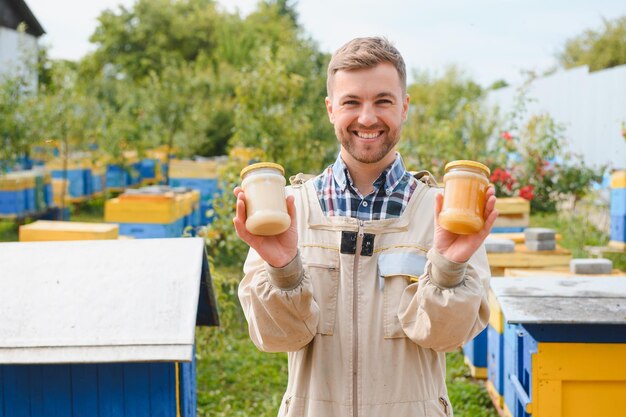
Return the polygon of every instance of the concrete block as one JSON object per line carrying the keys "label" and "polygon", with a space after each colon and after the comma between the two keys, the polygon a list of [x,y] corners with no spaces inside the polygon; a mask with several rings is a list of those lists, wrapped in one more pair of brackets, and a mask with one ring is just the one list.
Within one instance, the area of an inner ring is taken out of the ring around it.
{"label": "concrete block", "polygon": [[613,267],[612,261],[608,259],[603,258],[591,259],[585,259],[579,258],[577,259],[572,259],[570,262],[570,272],[577,274],[611,274]]}
{"label": "concrete block", "polygon": [[526,228],[524,232],[525,234],[525,238],[526,242],[531,241],[555,241],[555,232],[553,229],[543,228]]}
{"label": "concrete block", "polygon": [[485,246],[487,253],[510,253],[514,252],[515,248],[515,242],[510,239],[497,238],[489,237],[485,241]]}
{"label": "concrete block", "polygon": [[556,249],[556,240],[526,240],[525,244],[526,248],[530,251],[551,251]]}

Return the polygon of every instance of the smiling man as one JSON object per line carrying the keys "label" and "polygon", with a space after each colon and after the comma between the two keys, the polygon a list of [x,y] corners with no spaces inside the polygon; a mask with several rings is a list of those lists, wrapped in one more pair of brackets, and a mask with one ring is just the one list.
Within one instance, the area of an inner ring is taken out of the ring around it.
{"label": "smiling man", "polygon": [[436,417],[453,416],[445,383],[445,352],[456,349],[485,328],[490,314],[486,294],[490,274],[483,243],[497,217],[493,187],[488,190],[483,229],[473,235],[456,235],[440,228],[437,221],[443,197],[427,176],[413,176],[407,171],[396,148],[408,109],[405,64],[399,52],[385,38],[355,38],[337,51],[329,62],[326,107],[342,149],[336,161],[318,176],[307,181],[297,181],[287,188],[287,204],[292,226],[280,236],[252,236],[245,228],[245,193],[237,186],[237,213],[233,221],[238,236],[251,246],[238,292],[253,341],[260,350],[289,352],[289,382],[278,416],[351,417]]}

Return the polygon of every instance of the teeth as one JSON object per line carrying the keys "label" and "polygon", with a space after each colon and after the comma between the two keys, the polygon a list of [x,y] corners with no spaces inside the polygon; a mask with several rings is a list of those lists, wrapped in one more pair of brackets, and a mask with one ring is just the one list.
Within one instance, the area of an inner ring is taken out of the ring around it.
{"label": "teeth", "polygon": [[378,137],[380,134],[380,132],[372,133],[356,132],[357,135],[362,138],[367,139],[372,139]]}

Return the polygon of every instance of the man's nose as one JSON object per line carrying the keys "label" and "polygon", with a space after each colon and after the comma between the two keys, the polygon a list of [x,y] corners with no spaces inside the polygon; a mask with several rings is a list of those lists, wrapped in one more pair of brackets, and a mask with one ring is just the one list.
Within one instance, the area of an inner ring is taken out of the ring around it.
{"label": "man's nose", "polygon": [[374,107],[368,104],[364,104],[361,108],[359,115],[358,121],[361,125],[368,126],[375,124],[377,121],[377,117]]}

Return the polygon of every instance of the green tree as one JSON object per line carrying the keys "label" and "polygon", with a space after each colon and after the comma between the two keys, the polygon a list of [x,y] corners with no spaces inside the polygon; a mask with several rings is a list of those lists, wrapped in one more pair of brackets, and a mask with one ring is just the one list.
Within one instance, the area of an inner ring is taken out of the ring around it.
{"label": "green tree", "polygon": [[442,76],[434,76],[426,72],[419,72],[414,75],[415,82],[407,88],[411,99],[407,122],[403,130],[403,138],[399,146],[408,166],[413,169],[428,169],[441,178],[445,162],[458,159],[484,160],[488,151],[488,141],[496,129],[497,121],[495,113],[488,110],[484,103],[484,92],[480,86],[465,76],[459,68],[453,66],[446,69]]}
{"label": "green tree", "polygon": [[84,64],[84,69],[88,71],[98,71],[107,66],[112,66],[114,71],[136,80],[149,76],[150,72],[159,73],[173,62],[191,62],[203,55],[211,55],[217,41],[215,35],[220,19],[220,15],[213,0],[139,0],[131,9],[119,5],[117,12],[110,10],[103,12],[98,19],[99,25],[90,39],[98,47]]}
{"label": "green tree", "polygon": [[567,41],[563,49],[557,56],[560,65],[564,68],[571,68],[583,65],[588,65],[590,72],[626,64],[626,15],[613,20],[603,19],[603,28],[597,31],[590,29],[586,30],[581,34]]}

